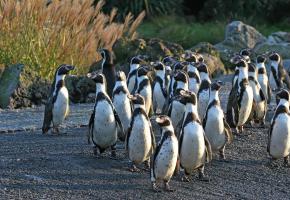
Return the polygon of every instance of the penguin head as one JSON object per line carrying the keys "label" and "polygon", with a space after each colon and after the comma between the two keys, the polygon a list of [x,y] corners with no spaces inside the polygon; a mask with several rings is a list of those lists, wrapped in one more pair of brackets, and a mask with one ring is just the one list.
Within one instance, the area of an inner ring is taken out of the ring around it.
{"label": "penguin head", "polygon": [[266,57],[262,55],[257,56],[257,60],[256,58],[257,63],[265,63],[266,61]]}
{"label": "penguin head", "polygon": [[165,67],[163,63],[161,62],[157,62],[153,64],[154,70],[157,71],[164,71],[165,69]]}
{"label": "penguin head", "polygon": [[278,62],[279,63],[281,59],[279,54],[275,52],[273,53],[271,53],[269,57],[270,61],[274,62]]}
{"label": "penguin head", "polygon": [[122,71],[118,71],[116,74],[116,81],[126,81],[126,76],[124,72]]}
{"label": "penguin head", "polygon": [[169,126],[172,124],[171,121],[171,120],[168,116],[164,115],[160,115],[156,117],[155,120],[160,127],[164,127]]}
{"label": "penguin head", "polygon": [[127,96],[129,97],[129,98],[132,102],[135,108],[136,107],[145,106],[145,101],[142,95],[141,95],[137,93],[137,94]]}
{"label": "penguin head", "polygon": [[163,58],[162,61],[166,66],[171,66],[178,61],[173,57],[171,56],[167,56]]}
{"label": "penguin head", "polygon": [[200,55],[199,53],[198,58],[198,62],[200,63],[204,63],[204,58],[201,53]]}
{"label": "penguin head", "polygon": [[103,63],[108,64],[113,64],[113,54],[107,49],[103,49],[99,50],[99,51],[102,57],[103,61]]}
{"label": "penguin head", "polygon": [[187,83],[188,82],[188,78],[186,72],[182,70],[178,70],[175,74],[174,76],[174,80],[176,81],[180,81],[184,83]]}
{"label": "penguin head", "polygon": [[183,99],[185,102],[185,103],[190,104],[197,105],[197,97],[195,93],[190,91],[181,91],[181,95]]}
{"label": "penguin head", "polygon": [[149,73],[150,69],[149,71],[148,67],[144,66],[140,66],[142,67],[138,68],[137,75],[138,77],[145,76]]}
{"label": "penguin head", "polygon": [[64,64],[63,64],[59,66],[56,72],[56,75],[60,75],[59,76],[68,74],[70,71],[75,69],[75,67],[70,65]]}
{"label": "penguin head", "polygon": [[198,61],[198,55],[195,53],[191,51],[185,51],[184,55],[183,53],[182,56],[185,60],[185,61],[190,62],[197,63]]}
{"label": "penguin head", "polygon": [[276,95],[276,103],[279,104],[280,100],[283,99],[289,102],[290,98],[289,93],[286,89],[281,89]]}
{"label": "penguin head", "polygon": [[93,73],[89,73],[88,72],[87,77],[91,79],[97,84],[102,84],[102,85],[106,84],[106,80],[104,75],[102,73],[92,72]]}
{"label": "penguin head", "polygon": [[248,65],[248,69],[249,73],[252,72],[252,73],[256,73],[256,67],[253,63],[249,63]]}
{"label": "penguin head", "polygon": [[240,59],[238,63],[235,65],[239,68],[244,68],[248,67],[248,66],[247,62],[243,59]]}
{"label": "penguin head", "polygon": [[211,84],[211,91],[219,91],[221,87],[222,83],[221,81],[218,81]]}
{"label": "penguin head", "polygon": [[199,72],[202,73],[203,72],[204,73],[209,74],[209,71],[207,65],[204,63],[200,63],[197,67]]}
{"label": "penguin head", "polygon": [[245,88],[248,84],[249,86],[249,82],[248,79],[244,78],[239,82],[239,86],[242,88]]}
{"label": "penguin head", "polygon": [[144,63],[144,60],[139,57],[141,56],[136,56],[132,58],[130,62],[130,65],[136,64],[134,65],[139,65]]}
{"label": "penguin head", "polygon": [[176,62],[173,66],[173,71],[175,71],[175,72],[179,70],[183,70],[185,67],[184,63],[180,62]]}
{"label": "penguin head", "polygon": [[251,54],[250,49],[241,49],[239,53],[241,56],[248,56],[248,58]]}

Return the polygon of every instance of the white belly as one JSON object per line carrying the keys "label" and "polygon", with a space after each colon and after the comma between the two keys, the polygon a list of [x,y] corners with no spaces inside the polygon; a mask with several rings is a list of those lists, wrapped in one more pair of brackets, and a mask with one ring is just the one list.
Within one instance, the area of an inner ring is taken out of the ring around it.
{"label": "white belly", "polygon": [[267,99],[268,97],[268,80],[267,75],[260,74],[259,76],[258,74],[258,81],[264,94]]}
{"label": "white belly", "polygon": [[132,76],[128,81],[128,89],[130,93],[131,94],[132,94],[135,84],[136,78],[135,80],[136,76]]}
{"label": "white belly", "polygon": [[153,152],[151,152],[152,145],[151,136],[149,125],[149,123],[143,115],[137,115],[134,120],[134,122],[128,142],[128,147],[129,159],[135,163],[137,163],[135,164],[141,163],[149,159],[149,158]]}
{"label": "white belly", "polygon": [[199,94],[198,103],[198,111],[200,119],[203,120],[204,116],[206,112],[207,107],[209,99],[209,90],[206,90],[204,91]]}
{"label": "white belly", "polygon": [[204,135],[203,129],[201,125],[195,122],[191,123],[189,123],[185,128],[184,126],[183,140],[182,145],[180,151],[180,162],[182,167],[186,169],[189,172],[202,166],[205,162],[205,158],[206,154],[205,147]]}
{"label": "white belly", "polygon": [[53,115],[53,125],[55,126],[59,126],[64,120],[68,113],[69,109],[69,96],[68,91],[66,87],[62,87],[59,91],[57,97],[57,98],[53,106],[53,111],[52,109]]}
{"label": "white belly", "polygon": [[260,85],[256,85],[254,81],[250,80],[249,82],[253,92],[253,98],[255,101],[257,103],[261,101],[260,92],[259,94],[260,90]]}
{"label": "white belly", "polygon": [[250,115],[252,109],[253,99],[253,92],[250,86],[247,86],[246,89],[243,94],[241,103],[241,107],[239,113],[239,117],[238,124],[236,125],[240,126],[245,124],[245,123],[248,119]]}
{"label": "white belly", "polygon": [[[171,118],[174,129],[176,130],[177,126],[179,122],[182,122],[183,117],[185,110],[185,105],[184,105],[181,103],[177,101],[174,101],[172,104],[172,109],[170,117]],[[179,135],[179,133],[175,133],[178,135]]]}
{"label": "white belly", "polygon": [[200,84],[198,83],[197,82],[195,78],[189,78],[189,90],[195,93],[196,95],[198,91],[199,90]]}
{"label": "white belly", "polygon": [[177,137],[170,137],[166,140],[165,140],[157,156],[156,157],[154,165],[155,178],[158,180],[167,180],[169,181],[174,172],[177,160],[178,152],[178,142],[176,138]]}
{"label": "white belly", "polygon": [[275,123],[272,132],[270,146],[270,155],[274,157],[275,158],[282,158],[288,156],[290,152],[290,119],[289,115],[282,113],[284,114],[279,114],[275,121]]}
{"label": "white belly", "polygon": [[160,84],[156,83],[158,84],[155,84],[153,91],[153,100],[155,108],[155,112],[157,113],[161,113],[162,110],[165,103],[165,99],[166,100],[163,94],[163,92],[161,88]]}
{"label": "white belly", "polygon": [[270,81],[268,82],[270,82],[270,86],[272,90],[278,89],[278,88],[273,75],[271,71],[270,73],[270,78],[269,76]]}
{"label": "white belly", "polygon": [[115,95],[113,101],[114,106],[123,126],[125,132],[126,134],[130,125],[132,114],[130,101],[128,97],[127,98],[127,94],[123,93],[118,93],[120,94]]}
{"label": "white belly", "polygon": [[150,85],[147,85],[149,86],[145,86],[140,92],[140,95],[143,96],[143,97],[145,101],[145,106],[147,115],[149,114],[152,103],[152,90]]}
{"label": "white belly", "polygon": [[95,109],[95,118],[94,122],[93,139],[96,144],[100,147],[104,149],[105,149],[113,145],[117,142],[117,127],[113,111],[111,105],[106,101],[99,101]]}
{"label": "white belly", "polygon": [[215,106],[211,108],[208,113],[207,118],[205,129],[205,133],[211,145],[213,151],[217,151],[221,149],[225,144],[226,142],[226,138],[224,130],[224,125],[223,120],[224,116],[223,112],[220,107]]}

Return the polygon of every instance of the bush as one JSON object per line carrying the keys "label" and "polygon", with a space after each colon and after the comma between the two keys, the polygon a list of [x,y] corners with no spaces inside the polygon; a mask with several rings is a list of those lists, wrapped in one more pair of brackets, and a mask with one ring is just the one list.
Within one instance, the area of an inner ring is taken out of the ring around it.
{"label": "bush", "polygon": [[92,7],[92,1],[80,1],[76,0],[54,1],[50,4],[46,5],[44,0],[23,0],[19,1],[0,1],[0,64],[22,63],[26,65],[26,69],[33,70],[39,75],[45,78],[52,78],[55,69],[59,64],[66,63],[76,65],[78,74],[86,72],[90,64],[99,58],[96,52],[96,49],[105,47],[111,49],[116,40],[122,37],[132,38],[136,37],[136,29],[141,22],[145,15],[143,11],[133,22],[133,16],[130,14],[126,15],[123,23],[117,23],[113,21],[117,13],[116,9],[111,10],[110,15],[104,15],[101,11],[105,1],[99,1],[96,7]]}

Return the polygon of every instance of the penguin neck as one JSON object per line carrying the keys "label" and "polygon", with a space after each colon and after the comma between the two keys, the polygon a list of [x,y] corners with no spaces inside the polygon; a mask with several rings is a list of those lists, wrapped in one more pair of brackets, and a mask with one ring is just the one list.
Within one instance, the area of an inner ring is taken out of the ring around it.
{"label": "penguin neck", "polygon": [[141,76],[138,76],[137,79],[138,85],[140,83],[144,80],[148,79],[149,78],[145,75]]}
{"label": "penguin neck", "polygon": [[238,82],[240,83],[243,79],[248,79],[248,68],[244,67],[240,67],[239,70]]}
{"label": "penguin neck", "polygon": [[248,75],[248,77],[252,77],[255,81],[257,78],[257,74],[254,72],[249,72]]}
{"label": "penguin neck", "polygon": [[181,89],[188,90],[188,84],[184,82],[180,81],[177,81],[176,84],[176,88],[174,89]]}
{"label": "penguin neck", "polygon": [[247,63],[251,63],[250,57],[248,56],[243,56],[243,58]]}
{"label": "penguin neck", "polygon": [[192,64],[189,64],[188,67],[188,71],[191,71],[197,73],[198,71],[196,67]]}
{"label": "penguin neck", "polygon": [[163,81],[164,80],[165,74],[165,70],[156,70],[156,76],[160,77]]}
{"label": "penguin neck", "polygon": [[272,68],[273,66],[276,71],[278,70],[278,68],[279,62],[275,61],[272,61],[271,64]]}
{"label": "penguin neck", "polygon": [[256,65],[257,69],[264,68],[265,70],[265,63],[257,63]]}
{"label": "penguin neck", "polygon": [[186,114],[191,113],[197,114],[197,106],[191,103],[187,103],[186,106]]}
{"label": "penguin neck", "polygon": [[106,91],[105,84],[97,83],[96,84],[96,96],[97,96],[99,92],[106,93]]}
{"label": "penguin neck", "polygon": [[138,69],[140,66],[140,64],[131,64],[130,67],[130,69],[129,73],[133,71]]}
{"label": "penguin neck", "polygon": [[210,90],[210,96],[209,103],[213,101],[214,100],[219,101],[217,102],[221,101],[219,99],[219,91],[215,90]]}
{"label": "penguin neck", "polygon": [[167,125],[169,126],[163,126],[162,129],[162,137],[164,133],[165,132],[169,131],[174,133],[174,130],[172,125]]}
{"label": "penguin neck", "polygon": [[201,71],[200,76],[201,80],[204,81],[202,80],[207,80],[211,83],[208,73],[202,72]]}
{"label": "penguin neck", "polygon": [[134,104],[133,107],[134,105],[134,109],[136,109],[140,108],[144,110],[145,112],[146,108],[145,110],[145,105],[141,104]]}
{"label": "penguin neck", "polygon": [[63,82],[62,86],[64,86],[64,80],[66,75],[56,75],[55,80],[54,90],[53,95],[55,95],[57,90],[57,87],[59,87],[59,83],[62,82]]}
{"label": "penguin neck", "polygon": [[279,102],[278,107],[277,105],[277,109],[280,105],[282,105],[288,108],[289,106],[289,101],[288,101],[285,99],[280,99]]}

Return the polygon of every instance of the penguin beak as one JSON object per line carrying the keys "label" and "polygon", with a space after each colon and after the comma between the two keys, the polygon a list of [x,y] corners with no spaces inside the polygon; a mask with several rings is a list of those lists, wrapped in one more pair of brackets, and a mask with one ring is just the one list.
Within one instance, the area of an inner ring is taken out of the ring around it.
{"label": "penguin beak", "polygon": [[75,68],[75,66],[67,65],[66,66],[66,70],[69,71],[76,69]]}
{"label": "penguin beak", "polygon": [[96,73],[94,72],[90,73],[88,73],[87,76],[88,78],[93,79],[96,77]]}

